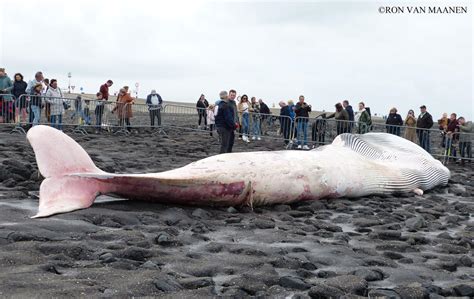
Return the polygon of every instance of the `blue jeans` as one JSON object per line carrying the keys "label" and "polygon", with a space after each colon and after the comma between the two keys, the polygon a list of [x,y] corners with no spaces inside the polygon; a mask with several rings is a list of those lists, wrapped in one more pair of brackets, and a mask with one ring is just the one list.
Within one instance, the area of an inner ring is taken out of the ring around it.
{"label": "blue jeans", "polygon": [[51,115],[51,126],[58,129],[58,130],[62,130],[62,116],[61,114],[59,115]]}
{"label": "blue jeans", "polygon": [[417,131],[418,138],[419,140],[420,146],[424,149],[429,153],[431,153],[430,148],[430,132],[426,130],[421,129]]}
{"label": "blue jeans", "polygon": [[30,108],[30,113],[32,113],[32,117],[33,117],[32,121],[33,125],[38,125],[41,117],[41,110],[39,106],[35,106],[33,104]]}
{"label": "blue jeans", "polygon": [[260,137],[261,129],[261,122],[260,118],[253,118],[253,135],[257,137]]}
{"label": "blue jeans", "polygon": [[446,153],[448,157],[456,157],[456,150],[454,146],[453,148],[453,139],[451,138],[446,138]]}
{"label": "blue jeans", "polygon": [[102,120],[104,111],[104,107],[103,105],[99,105],[97,106],[96,106],[95,110],[96,122],[96,126],[97,128],[101,128]]}
{"label": "blue jeans", "polygon": [[[297,122],[297,137],[298,145],[307,145],[307,136],[308,122],[303,120],[301,120]],[[301,136],[302,135],[304,136]]]}
{"label": "blue jeans", "polygon": [[249,133],[249,113],[243,113],[242,116],[242,134],[248,135]]}

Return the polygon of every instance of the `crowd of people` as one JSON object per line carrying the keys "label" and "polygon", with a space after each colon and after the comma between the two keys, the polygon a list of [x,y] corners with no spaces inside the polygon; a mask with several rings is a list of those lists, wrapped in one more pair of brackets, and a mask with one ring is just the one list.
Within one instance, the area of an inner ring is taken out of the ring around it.
{"label": "crowd of people", "polygon": [[[258,106],[254,96],[249,103],[247,95],[243,95],[237,101],[235,89],[228,92],[224,91],[220,93],[221,110],[226,112],[218,116],[219,106],[209,105],[202,94],[197,104],[198,112],[208,116],[208,123],[210,114],[215,119],[217,129],[221,138],[221,153],[231,152],[234,140],[234,131],[238,131],[244,141],[249,142],[249,119],[252,118],[253,129],[253,139],[260,138],[260,123],[262,100]],[[358,111],[354,111],[348,100],[336,104],[334,113],[323,113],[317,116],[312,123],[311,128],[312,141],[316,144],[324,144],[327,127],[327,122],[331,117],[335,119],[336,134],[351,133],[364,134],[374,129],[370,108],[363,102],[358,102]],[[431,134],[433,134],[433,119],[426,106],[422,105],[420,109],[420,113],[417,118],[414,111],[410,109],[404,121],[396,107],[391,109],[389,114],[385,119],[386,132],[392,134],[403,137],[419,145],[431,154]],[[309,149],[307,138],[310,119],[311,105],[305,102],[305,97],[301,95],[297,103],[281,101],[279,118],[280,124],[280,132],[283,136],[285,146],[294,141],[298,149]],[[474,127],[471,121],[466,121],[465,117],[458,117],[453,113],[449,119],[446,114],[438,122],[443,139],[441,146],[445,149],[445,156],[455,158],[458,151],[461,157],[460,161],[463,165],[466,159],[472,159],[472,137],[474,133]],[[206,112],[205,107],[213,112]]]}
{"label": "crowd of people", "polygon": [[[78,117],[81,124],[92,125],[93,119],[90,114],[93,108],[95,119],[96,134],[101,130],[105,109],[105,104],[109,102],[110,93],[109,88],[113,85],[113,81],[109,80],[100,87],[93,100],[83,98],[80,94],[73,100],[65,97],[56,79],[46,79],[41,71],[36,72],[34,78],[26,83],[22,74],[16,73],[13,82],[6,73],[4,68],[0,68],[0,123],[25,123],[37,126],[41,121],[42,113],[45,118],[45,122],[62,131],[64,112],[72,107],[74,111],[71,115],[71,119]],[[112,112],[117,114],[119,125],[125,127],[130,131],[130,119],[132,115],[131,105],[137,100],[131,96],[128,85],[119,90]],[[146,102],[150,115],[151,126],[160,126],[162,121],[160,112],[163,102],[162,97],[153,89]]]}
{"label": "crowd of people", "polygon": [[[261,136],[266,133],[266,128],[274,118],[268,106],[262,99],[250,98],[245,94],[238,97],[235,90],[221,92],[219,101],[210,104],[202,93],[196,104],[198,116],[198,128],[209,130],[210,136],[217,129],[221,143],[220,153],[232,152],[236,132],[243,143],[252,140],[261,140]],[[29,124],[36,125],[40,123],[43,109],[46,122],[58,129],[62,129],[64,112],[71,107],[70,99],[65,99],[56,79],[46,79],[41,72],[37,72],[34,78],[26,83],[21,73],[14,74],[14,81],[6,74],[5,69],[0,68],[0,123],[19,122],[20,119]],[[363,134],[372,130],[373,126],[370,108],[365,106],[365,102],[359,102],[357,112],[347,100],[335,104],[335,112],[319,114],[311,124],[311,137],[314,144],[324,144],[328,120],[334,118],[337,135],[345,133],[354,133]],[[431,154],[431,136],[434,123],[433,118],[427,110],[426,106],[422,104],[418,118],[413,110],[409,110],[404,120],[394,106],[385,119],[386,132],[403,137],[418,144]],[[306,102],[304,95],[300,95],[297,103],[281,101],[278,118],[280,123],[280,133],[283,137],[285,145],[291,143],[296,145],[298,149],[308,149],[308,132],[312,106]],[[445,149],[447,157],[472,158],[472,134],[474,134],[474,127],[471,121],[452,113],[450,117],[445,113],[438,121],[438,126],[442,139],[440,146]],[[79,117],[86,125],[93,125],[93,119],[90,114],[94,110],[96,133],[100,131],[106,104],[110,96],[109,88],[114,84],[111,79],[99,87],[95,100],[83,99],[80,95],[72,102],[74,111],[70,117]],[[119,125],[131,130],[130,120],[133,115],[131,105],[137,100],[130,94],[128,85],[118,91],[114,108],[110,111],[117,114]],[[161,127],[161,112],[163,105],[163,98],[153,89],[146,99],[146,103],[150,117],[150,126]]]}

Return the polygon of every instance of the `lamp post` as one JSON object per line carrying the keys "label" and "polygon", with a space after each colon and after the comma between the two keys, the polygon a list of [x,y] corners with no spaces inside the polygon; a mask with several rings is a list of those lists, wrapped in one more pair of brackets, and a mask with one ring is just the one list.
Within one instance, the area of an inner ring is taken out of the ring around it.
{"label": "lamp post", "polygon": [[138,100],[138,93],[139,87],[139,83],[137,83],[139,82],[135,83],[136,90],[135,88],[136,97]]}
{"label": "lamp post", "polygon": [[68,92],[71,93],[71,79],[72,75],[71,72],[68,72],[69,83],[68,86]]}

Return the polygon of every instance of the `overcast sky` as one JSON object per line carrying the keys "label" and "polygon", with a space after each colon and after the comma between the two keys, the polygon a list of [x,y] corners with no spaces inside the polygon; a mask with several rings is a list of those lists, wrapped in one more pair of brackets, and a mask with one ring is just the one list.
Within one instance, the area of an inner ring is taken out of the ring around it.
{"label": "overcast sky", "polygon": [[281,100],[295,99],[303,93],[316,110],[333,110],[336,102],[347,99],[355,105],[362,99],[372,109],[373,113],[384,114],[394,105],[404,117],[408,109],[413,108],[418,115],[420,105],[425,103],[436,119],[443,112],[456,112],[472,119],[474,115],[473,93],[472,34],[474,5],[467,1],[450,2],[468,8],[468,14],[380,14],[379,6],[446,6],[451,3],[443,1],[422,2],[418,1],[217,1],[55,1],[44,0],[40,1],[8,1],[3,3],[0,12],[0,66],[5,67],[11,77],[17,72],[22,72],[29,81],[35,72],[41,69],[47,78],[58,78],[60,87],[68,88],[67,72],[72,72],[72,84],[88,93],[96,92],[108,78],[114,81],[113,91],[126,84],[133,88],[139,81],[139,96],[145,96],[154,88],[167,100],[193,102],[203,93],[212,101],[216,100],[220,90],[236,89],[238,93],[261,98],[271,105]]}

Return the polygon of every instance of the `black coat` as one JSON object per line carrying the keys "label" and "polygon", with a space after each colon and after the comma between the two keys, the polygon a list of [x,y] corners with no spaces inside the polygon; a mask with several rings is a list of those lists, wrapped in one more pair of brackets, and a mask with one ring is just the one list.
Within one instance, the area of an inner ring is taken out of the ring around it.
{"label": "black coat", "polygon": [[421,118],[421,113],[417,120],[417,128],[427,129],[431,129],[433,125],[433,120],[431,114],[430,115],[427,111]]}
{"label": "black coat", "polygon": [[387,118],[386,123],[387,125],[394,126],[402,126],[403,124],[403,120],[400,114],[394,113],[395,114],[390,113]]}
{"label": "black coat", "polygon": [[[205,99],[204,101],[198,100],[196,104],[197,109],[198,108],[204,108],[204,109],[208,107],[209,105],[208,101]],[[200,110],[202,109],[198,109]]]}
{"label": "black coat", "polygon": [[235,125],[234,112],[232,106],[227,102],[223,100],[219,102],[218,107],[217,114],[215,117],[215,123],[216,127],[221,127],[225,128],[229,130],[233,130],[235,129]]}
{"label": "black coat", "polygon": [[[24,94],[26,94],[27,83],[24,81],[15,81],[13,84],[12,93],[15,97],[16,99],[20,99],[20,96]],[[21,108],[25,108],[26,106],[26,97],[22,97],[20,102],[19,103],[19,107]]]}
{"label": "black coat", "polygon": [[162,105],[163,101],[161,97],[158,93],[154,94],[149,94],[147,97],[146,104],[150,106],[151,105],[152,105],[151,99],[153,95],[156,95],[158,97],[159,105]]}
{"label": "black coat", "polygon": [[349,116],[349,121],[354,121],[354,113],[353,109],[351,105],[348,105],[345,109],[347,112]]}
{"label": "black coat", "polygon": [[264,103],[262,102],[260,105],[260,113],[263,114],[271,114],[269,107]]}
{"label": "black coat", "polygon": [[[296,117],[301,117],[308,118],[309,116],[309,112],[311,112],[311,107],[306,103],[301,104],[301,103],[298,102],[295,106],[295,109]],[[306,119],[305,119],[306,121],[308,120]]]}

